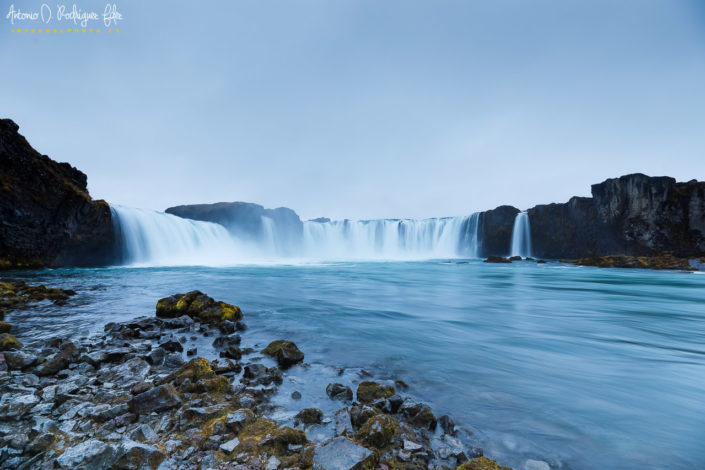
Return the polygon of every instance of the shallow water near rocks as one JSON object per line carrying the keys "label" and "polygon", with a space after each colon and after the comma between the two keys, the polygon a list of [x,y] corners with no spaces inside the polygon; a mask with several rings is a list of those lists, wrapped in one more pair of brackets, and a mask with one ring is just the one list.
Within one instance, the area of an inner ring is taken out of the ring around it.
{"label": "shallow water near rocks", "polygon": [[[417,262],[336,263],[327,265],[148,268],[69,269],[8,273],[4,276],[78,291],[64,308],[45,303],[32,310],[9,313],[7,320],[14,324],[18,338],[27,343],[57,335],[77,337],[101,332],[105,323],[153,314],[157,298],[198,288],[212,297],[240,305],[249,328],[243,340],[263,347],[274,338],[295,340],[313,367],[291,372],[275,402],[284,403],[294,388],[302,393],[300,408],[314,405],[337,372],[334,367],[345,367],[342,382],[352,381],[362,367],[379,379],[402,379],[410,385],[408,393],[430,404],[437,415],[450,414],[458,424],[474,432],[488,455],[520,470],[528,459],[546,460],[555,468],[578,469],[700,468],[705,460],[705,276],[694,273],[589,268],[524,262],[507,265],[429,261]],[[209,341],[199,342],[199,355],[213,355]]]}

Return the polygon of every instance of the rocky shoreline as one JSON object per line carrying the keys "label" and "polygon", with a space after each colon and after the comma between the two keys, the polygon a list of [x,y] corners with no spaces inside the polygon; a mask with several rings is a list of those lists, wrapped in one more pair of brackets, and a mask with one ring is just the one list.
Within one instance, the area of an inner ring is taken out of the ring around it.
{"label": "rocky shoreline", "polygon": [[[475,441],[448,416],[436,417],[429,406],[404,393],[404,381],[375,380],[364,370],[338,372],[340,383],[333,381],[320,391],[322,398],[315,407],[304,406],[300,390],[283,389],[292,373],[312,367],[294,343],[281,339],[253,348],[242,346],[248,332],[240,309],[196,291],[158,300],[155,315],[120,323],[107,323],[101,336],[77,339],[60,338],[23,347],[19,340],[4,342],[0,362],[0,469],[30,469],[79,468],[92,469],[285,469],[419,469],[424,468],[473,470],[508,469],[485,457]],[[218,357],[202,358],[193,341],[210,341]],[[530,461],[535,470],[548,470],[546,462]]]}

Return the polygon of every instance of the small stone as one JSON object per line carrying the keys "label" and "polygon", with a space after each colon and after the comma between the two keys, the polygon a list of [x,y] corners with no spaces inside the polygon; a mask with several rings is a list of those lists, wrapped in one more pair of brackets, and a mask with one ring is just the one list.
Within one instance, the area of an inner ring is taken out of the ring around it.
{"label": "small stone", "polygon": [[130,439],[140,442],[153,442],[158,440],[158,436],[154,430],[147,424],[142,424],[130,433]]}
{"label": "small stone", "polygon": [[153,388],[154,388],[154,384],[151,382],[140,382],[136,384],[131,388],[131,393],[134,395],[139,395],[137,394],[143,393]]}
{"label": "small stone", "polygon": [[198,349],[194,347],[187,350],[187,356],[194,356],[198,353]]}
{"label": "small stone", "polygon": [[291,397],[292,399],[297,400],[301,399],[302,397],[301,393],[298,391],[294,391],[293,393],[292,391]]}
{"label": "small stone", "polygon": [[313,466],[314,470],[335,469],[370,468],[375,468],[376,461],[375,455],[371,450],[356,444],[345,437],[340,436],[333,439],[325,444],[314,449]]}
{"label": "small stone", "polygon": [[274,456],[270,456],[270,457],[267,461],[266,465],[265,470],[277,470],[281,464],[281,461]]}
{"label": "small stone", "polygon": [[239,440],[238,438],[234,438],[220,445],[220,450],[221,450],[227,454],[231,454],[234,450],[239,444]]}
{"label": "small stone", "polygon": [[404,449],[413,452],[419,450],[423,448],[423,446],[413,442],[407,439],[404,439],[403,443]]}
{"label": "small stone", "polygon": [[170,340],[159,345],[159,347],[169,352],[183,352],[183,346],[178,341]]}
{"label": "small stone", "polygon": [[137,414],[147,414],[153,412],[158,412],[165,411],[172,408],[180,406],[182,402],[175,388],[170,384],[165,384],[134,396],[129,403],[130,409]]}

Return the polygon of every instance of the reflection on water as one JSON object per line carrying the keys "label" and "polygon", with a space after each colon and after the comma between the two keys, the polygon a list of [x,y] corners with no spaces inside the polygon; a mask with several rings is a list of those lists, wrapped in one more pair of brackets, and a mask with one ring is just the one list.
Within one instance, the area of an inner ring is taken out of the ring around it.
{"label": "reflection on water", "polygon": [[482,439],[486,453],[520,469],[526,458],[541,458],[560,468],[582,469],[699,468],[705,461],[705,276],[687,273],[569,267],[523,263],[503,265],[412,262],[285,266],[244,266],[233,268],[190,268],[67,270],[15,273],[19,279],[76,289],[80,293],[62,308],[47,304],[30,311],[9,314],[22,342],[63,333],[79,336],[102,331],[103,323],[152,314],[158,297],[194,289],[243,307],[249,327],[247,335],[265,341],[279,336],[296,341],[311,362],[375,370],[380,377],[402,378],[412,386],[410,392],[431,403],[438,414],[448,413]]}

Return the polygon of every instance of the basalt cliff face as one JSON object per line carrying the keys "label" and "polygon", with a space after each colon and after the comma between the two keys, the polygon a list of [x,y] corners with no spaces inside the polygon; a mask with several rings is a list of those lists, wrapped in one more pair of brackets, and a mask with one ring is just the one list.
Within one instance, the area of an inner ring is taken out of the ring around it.
{"label": "basalt cliff face", "polygon": [[680,183],[669,177],[651,177],[641,174],[632,174],[608,180],[592,186],[592,198],[573,198],[565,204],[540,205],[528,210],[531,226],[532,247],[534,256],[549,258],[577,258],[618,254],[637,256],[650,256],[669,252],[678,257],[700,257],[705,255],[705,182],[692,181]]}
{"label": "basalt cliff face", "polygon": [[86,266],[109,264],[113,258],[114,236],[110,209],[106,201],[92,200],[88,192],[86,175],[67,163],[58,163],[37,152],[18,131],[20,127],[10,119],[0,119],[0,269],[31,267]]}

